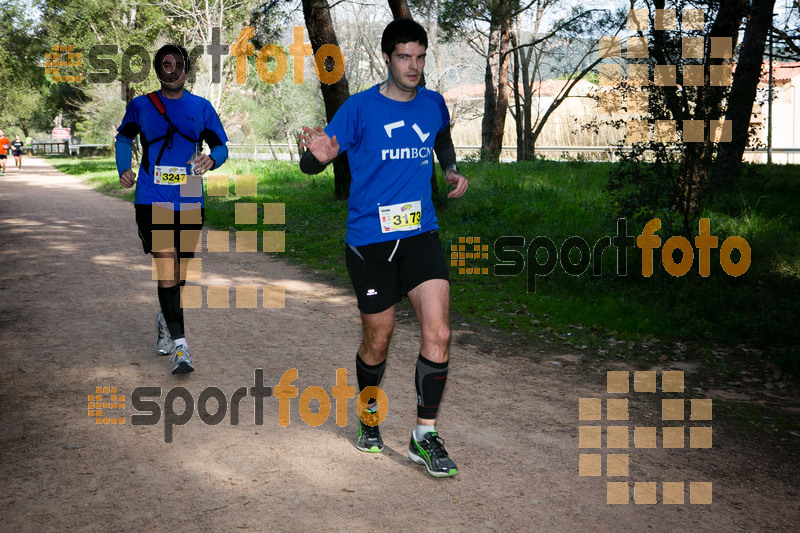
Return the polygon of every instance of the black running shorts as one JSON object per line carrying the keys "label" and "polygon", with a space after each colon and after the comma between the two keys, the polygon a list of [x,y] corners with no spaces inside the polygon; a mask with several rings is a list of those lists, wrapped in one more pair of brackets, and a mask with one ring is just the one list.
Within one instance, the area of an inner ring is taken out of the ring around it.
{"label": "black running shorts", "polygon": [[[199,239],[204,220],[204,208],[191,210],[182,212],[174,211],[174,219],[172,224],[153,224],[153,206],[146,204],[135,204],[136,221],[138,229],[138,233],[142,243],[144,254],[152,254],[153,244],[153,231],[160,230],[172,231],[172,245],[178,252],[179,257],[194,257],[194,251],[181,251],[183,245],[184,250],[195,249]],[[181,239],[181,230],[184,230],[184,241],[182,246]]]}
{"label": "black running shorts", "polygon": [[423,282],[433,279],[449,280],[449,272],[437,229],[416,236],[374,244],[355,247],[345,244],[347,269],[357,297],[359,311],[368,314],[379,313],[398,303],[407,293]]}

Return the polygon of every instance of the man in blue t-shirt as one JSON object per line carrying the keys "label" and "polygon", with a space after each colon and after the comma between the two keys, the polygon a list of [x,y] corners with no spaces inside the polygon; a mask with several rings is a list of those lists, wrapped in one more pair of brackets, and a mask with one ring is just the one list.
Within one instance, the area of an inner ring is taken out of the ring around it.
{"label": "man in blue t-shirt", "polygon": [[[447,197],[461,197],[469,185],[458,170],[450,130],[449,114],[441,94],[419,87],[425,62],[427,35],[421,26],[409,19],[398,19],[388,25],[382,34],[381,49],[390,74],[387,81],[352,96],[340,107],[326,128],[304,128],[303,144],[307,149],[300,162],[301,171],[312,174],[320,172],[340,153],[346,151],[352,176],[349,199],[345,250],[348,270],[357,298],[362,321],[362,341],[355,359],[359,390],[378,386],[382,378],[395,321],[395,305],[407,294],[418,317],[422,333],[422,345],[416,362],[417,426],[412,432],[408,453],[409,459],[426,466],[429,474],[436,477],[452,476],[459,473],[434,427],[447,377],[450,340],[449,313],[449,274],[438,233],[438,225],[431,198],[431,180],[434,150],[449,183],[455,187]],[[378,425],[365,424],[362,419],[374,423],[378,406],[375,398],[370,398],[365,413],[359,413],[356,447],[362,451],[379,452],[384,449]]]}
{"label": "man in blue t-shirt", "polygon": [[[158,297],[161,310],[156,316],[157,341],[154,348],[159,355],[171,355],[171,374],[180,374],[193,371],[194,367],[184,334],[184,317],[180,299],[180,288],[186,283],[181,275],[198,245],[203,222],[204,205],[202,175],[224,163],[228,155],[225,144],[228,140],[220,120],[211,103],[184,90],[190,67],[189,55],[182,46],[164,45],[154,56],[154,69],[161,83],[161,91],[134,98],[128,106],[116,138],[116,160],[121,184],[128,189],[137,183],[134,204],[139,235],[145,254],[153,254],[158,272]],[[142,155],[138,178],[131,169],[132,143],[137,134],[141,141]],[[210,154],[201,154],[203,141],[210,147]]]}

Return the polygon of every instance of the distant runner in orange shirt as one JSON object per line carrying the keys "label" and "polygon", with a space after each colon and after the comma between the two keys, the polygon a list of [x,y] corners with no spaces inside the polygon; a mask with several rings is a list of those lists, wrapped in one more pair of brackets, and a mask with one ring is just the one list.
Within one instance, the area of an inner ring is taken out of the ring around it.
{"label": "distant runner in orange shirt", "polygon": [[2,130],[0,130],[0,165],[2,168],[0,175],[5,175],[6,167],[7,152],[9,147],[11,146],[10,141],[7,137],[5,137]]}

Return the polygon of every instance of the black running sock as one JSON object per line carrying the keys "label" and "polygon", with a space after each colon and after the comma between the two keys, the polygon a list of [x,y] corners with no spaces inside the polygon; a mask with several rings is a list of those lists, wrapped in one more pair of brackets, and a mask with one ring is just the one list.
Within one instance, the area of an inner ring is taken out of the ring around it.
{"label": "black running sock", "polygon": [[158,297],[167,327],[173,340],[184,337],[184,320],[183,311],[180,305],[180,285],[164,288],[158,287]]}
{"label": "black running sock", "polygon": [[436,419],[439,407],[447,379],[448,369],[448,362],[441,363],[437,363],[427,360],[420,353],[416,365],[415,380],[417,395],[417,414],[418,418],[427,419]]}
{"label": "black running sock", "polygon": [[[360,392],[369,386],[379,386],[385,369],[386,360],[376,365],[369,365],[364,362],[357,352],[356,361],[357,379]],[[368,404],[376,403],[376,398],[370,398]]]}

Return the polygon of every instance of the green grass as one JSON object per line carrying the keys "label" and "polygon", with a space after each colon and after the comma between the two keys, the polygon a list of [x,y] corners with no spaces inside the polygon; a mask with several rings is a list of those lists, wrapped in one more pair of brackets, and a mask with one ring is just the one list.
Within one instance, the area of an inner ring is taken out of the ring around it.
{"label": "green grass", "polygon": [[[700,278],[696,259],[689,274],[676,279],[666,273],[656,252],[654,276],[645,279],[641,274],[640,250],[634,247],[627,252],[628,276],[618,276],[615,247],[602,254],[602,276],[596,277],[589,272],[571,277],[558,264],[550,275],[536,277],[535,291],[528,287],[526,271],[514,276],[494,276],[494,243],[500,236],[522,236],[526,246],[518,249],[524,256],[531,239],[545,235],[559,248],[569,236],[580,236],[592,248],[599,238],[616,235],[616,222],[604,189],[610,164],[600,163],[538,161],[512,164],[465,162],[461,169],[470,180],[470,189],[462,199],[445,199],[449,186],[440,178],[441,195],[435,198],[442,239],[447,255],[461,237],[480,237],[482,244],[489,244],[489,258],[468,260],[466,266],[489,267],[489,275],[466,275],[451,267],[452,305],[459,321],[516,332],[520,338],[599,347],[611,336],[628,341],[643,341],[656,337],[661,348],[651,350],[650,356],[678,357],[666,345],[673,341],[691,341],[701,348],[711,344],[756,346],[770,355],[786,370],[800,376],[796,325],[800,317],[800,239],[797,167],[750,167],[735,192],[710,204],[702,215],[711,219],[711,232],[721,243],[730,235],[744,236],[752,250],[752,265],[741,278],[730,278],[720,267],[718,249],[711,254],[711,276]],[[343,246],[347,213],[346,202],[333,200],[333,175],[330,169],[317,176],[303,176],[295,163],[230,161],[224,166],[225,174],[252,174],[258,177],[258,196],[245,198],[231,197],[207,197],[207,225],[220,229],[286,230],[286,259],[329,272],[346,283]],[[131,199],[130,192],[122,195],[111,159],[56,160],[56,168],[79,176],[102,191]],[[286,204],[285,226],[235,226],[234,207],[238,201]],[[629,227],[629,235],[639,235],[641,228]],[[544,263],[543,252],[536,259]]]}
{"label": "green grass", "polygon": [[125,199],[132,202],[134,198],[134,189],[126,190],[119,183],[119,179],[113,158],[93,158],[87,159],[53,157],[48,159],[59,171],[79,178],[84,182],[101,192]]}
{"label": "green grass", "polygon": [[[329,171],[319,176],[310,177],[302,174],[295,164],[276,162],[255,163],[231,161],[224,166],[224,174],[237,175],[256,175],[258,179],[258,195],[254,197],[235,197],[235,187],[232,180],[229,197],[206,196],[206,222],[212,227],[223,229],[286,231],[285,254],[280,254],[293,261],[319,269],[328,270],[342,277],[347,276],[344,261],[344,240],[347,211],[346,203],[333,201],[333,174]],[[235,225],[235,204],[239,202],[259,203],[259,220],[262,220],[263,203],[285,203],[285,224],[277,226],[252,225]]]}

